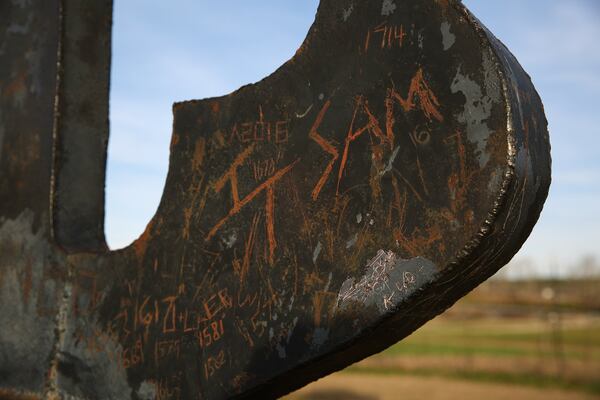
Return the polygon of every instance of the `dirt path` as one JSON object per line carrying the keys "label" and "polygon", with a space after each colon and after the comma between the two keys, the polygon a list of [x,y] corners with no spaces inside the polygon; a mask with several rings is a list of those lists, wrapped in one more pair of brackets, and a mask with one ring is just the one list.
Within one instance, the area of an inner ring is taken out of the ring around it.
{"label": "dirt path", "polygon": [[590,400],[599,398],[589,394],[553,389],[537,388],[505,384],[473,382],[434,377],[399,376],[388,376],[360,374],[338,373],[314,383],[284,398],[290,400],[409,400],[415,399],[442,400],[457,399],[466,400],[470,399],[501,400]]}

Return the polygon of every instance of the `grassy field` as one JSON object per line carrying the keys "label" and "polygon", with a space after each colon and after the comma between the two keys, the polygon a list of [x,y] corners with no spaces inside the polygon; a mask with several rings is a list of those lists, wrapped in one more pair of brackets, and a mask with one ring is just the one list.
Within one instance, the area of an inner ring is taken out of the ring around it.
{"label": "grassy field", "polygon": [[[394,398],[401,391],[404,398],[478,398],[478,393],[486,393],[486,400],[494,398],[493,393],[512,400],[534,398],[537,393],[543,398],[600,398],[600,298],[597,294],[600,287],[600,281],[588,280],[584,281],[538,281],[520,282],[492,281],[485,284],[459,302],[445,314],[430,322],[412,335],[384,352],[354,365],[339,373],[323,379],[292,395],[291,399],[375,399]],[[432,386],[432,380],[448,389],[433,395],[439,389]],[[352,390],[358,381],[362,383]]]}

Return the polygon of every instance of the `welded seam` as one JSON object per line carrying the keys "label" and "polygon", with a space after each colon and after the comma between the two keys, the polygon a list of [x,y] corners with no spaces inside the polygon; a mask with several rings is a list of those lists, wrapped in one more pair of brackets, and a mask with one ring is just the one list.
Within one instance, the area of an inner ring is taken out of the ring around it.
{"label": "welded seam", "polygon": [[[53,110],[52,147],[52,158],[50,182],[49,201],[49,215],[50,239],[56,246],[55,227],[55,212],[57,175],[58,171],[58,147],[60,123],[61,116],[60,112],[63,70],[63,47],[65,32],[64,0],[58,0],[58,37],[55,86],[55,92]],[[48,399],[58,399],[62,398],[58,385],[58,354],[64,343],[64,338],[68,316],[68,310],[71,299],[72,289],[72,267],[67,263],[67,276],[64,282],[63,294],[59,304],[59,308],[55,320],[55,326],[54,330],[55,334],[53,347],[48,360],[47,379],[44,392],[44,397]]]}
{"label": "welded seam", "polygon": [[49,201],[49,208],[50,238],[55,242],[55,214],[56,192],[58,168],[58,150],[59,134],[61,115],[60,109],[61,105],[62,79],[63,75],[63,45],[65,33],[64,0],[58,0],[58,36],[57,55],[55,85],[55,92],[53,110],[52,147],[52,154]]}
{"label": "welded seam", "polygon": [[63,293],[55,323],[55,343],[52,352],[50,367],[48,373],[48,381],[45,396],[48,399],[62,399],[58,381],[59,372],[58,369],[59,360],[58,356],[65,343],[65,335],[68,325],[73,288],[72,282],[72,278],[74,271],[72,265],[68,264],[68,276],[64,286]]}

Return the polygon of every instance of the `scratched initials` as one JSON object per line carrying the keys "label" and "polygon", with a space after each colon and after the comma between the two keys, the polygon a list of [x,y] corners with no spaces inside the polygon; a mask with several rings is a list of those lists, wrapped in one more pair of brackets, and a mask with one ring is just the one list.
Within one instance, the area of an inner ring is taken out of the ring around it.
{"label": "scratched initials", "polygon": [[264,191],[266,192],[266,202],[265,206],[266,216],[266,224],[267,236],[269,244],[269,261],[271,265],[274,263],[274,253],[277,246],[274,225],[275,184],[289,172],[300,159],[296,159],[295,161],[283,168],[277,171],[269,178],[258,186],[250,193],[241,200],[239,196],[237,170],[244,163],[254,150],[253,144],[238,155],[229,169],[214,185],[214,191],[219,194],[229,180],[231,188],[233,206],[227,215],[218,222],[210,231],[204,240],[209,241],[227,221],[233,216],[240,212],[242,208],[248,204],[257,196]]}
{"label": "scratched initials", "polygon": [[[341,182],[348,159],[350,144],[367,131],[374,137],[378,139],[380,144],[386,143],[393,150],[395,137],[393,129],[395,123],[394,108],[395,103],[399,104],[404,113],[408,113],[416,109],[420,110],[429,120],[443,121],[443,117],[439,110],[440,103],[424,78],[423,70],[419,68],[411,80],[406,98],[402,97],[394,88],[388,90],[384,102],[386,111],[385,120],[385,134],[377,118],[370,110],[366,99],[361,96],[357,97],[353,114],[346,138],[338,172],[336,195],[338,195]],[[316,142],[324,151],[330,154],[331,158],[320,177],[312,192],[312,200],[317,200],[333,169],[340,155],[336,146],[319,134],[318,130],[321,125],[326,114],[331,105],[331,100],[328,100],[323,106],[309,132],[309,138]],[[367,121],[365,125],[359,128],[355,126],[357,116],[359,112],[366,116]],[[373,148],[373,158],[380,161],[381,153]]]}

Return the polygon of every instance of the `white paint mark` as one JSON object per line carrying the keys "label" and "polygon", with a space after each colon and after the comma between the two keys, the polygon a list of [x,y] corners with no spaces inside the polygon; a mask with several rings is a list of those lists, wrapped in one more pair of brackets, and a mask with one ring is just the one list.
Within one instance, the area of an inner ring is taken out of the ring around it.
{"label": "white paint mark", "polygon": [[360,213],[356,215],[356,220],[357,224],[360,224],[361,223],[363,218],[361,213]]}
{"label": "white paint mark", "polygon": [[465,103],[462,112],[455,116],[459,122],[466,124],[467,141],[476,145],[476,155],[481,168],[485,167],[490,158],[490,154],[486,151],[488,140],[493,133],[488,124],[488,120],[491,115],[492,109],[495,102],[491,97],[483,93],[483,89],[478,83],[467,75],[462,75],[460,66],[450,88],[453,93],[462,93],[465,98]]}
{"label": "white paint mark", "polygon": [[367,306],[375,305],[381,314],[395,308],[399,303],[409,296],[423,284],[431,279],[437,269],[433,263],[421,257],[416,257],[408,260],[399,258],[393,251],[379,250],[376,256],[367,262],[365,274],[357,281],[353,278],[348,278],[340,288],[334,311],[343,310],[347,305],[357,302]]}
{"label": "white paint mark", "polygon": [[265,329],[266,329],[268,324],[267,325],[267,321],[257,321],[256,324],[256,326],[261,326]]}
{"label": "white paint mark", "polygon": [[358,239],[358,233],[356,233],[351,239],[347,241],[346,246],[347,250],[348,249],[354,246],[356,243]]}
{"label": "white paint mark", "polygon": [[313,105],[311,104],[304,113],[300,114],[296,113],[296,117],[300,119],[305,117],[311,110],[313,107]]}
{"label": "white paint mark", "polygon": [[235,232],[233,232],[228,238],[224,239],[223,240],[225,244],[229,249],[233,247],[237,241],[237,233]]}
{"label": "white paint mark", "polygon": [[328,281],[324,289],[324,292],[328,292],[331,284],[332,278],[332,272],[330,272],[328,277]]}
{"label": "white paint mark", "polygon": [[153,400],[157,398],[157,394],[156,385],[153,383],[149,381],[146,381],[142,382],[138,390],[137,391],[138,398],[142,400]]}
{"label": "white paint mark", "polygon": [[369,223],[371,226],[374,225],[374,221],[372,218]]}
{"label": "white paint mark", "polygon": [[450,227],[452,231],[455,231],[461,228],[461,224],[457,219],[453,219],[455,220],[450,221]]}
{"label": "white paint mark", "polygon": [[[337,310],[341,305],[349,299],[359,300],[357,301],[365,302],[372,293],[373,289],[377,286],[381,286],[382,282],[386,283],[389,277],[388,273],[393,270],[398,258],[392,251],[379,250],[377,254],[373,259],[368,261],[367,266],[367,272],[357,284],[353,278],[349,278],[343,283],[338,295],[335,309]],[[367,291],[362,289],[368,288]]]}
{"label": "white paint mark", "polygon": [[295,317],[292,323],[292,326],[288,333],[287,340],[288,344],[291,339],[291,337],[296,326],[299,318],[297,317]]}
{"label": "white paint mark", "polygon": [[329,333],[329,329],[321,328],[316,328],[313,333],[313,337],[312,346],[310,346],[314,348],[318,348],[321,346],[327,341]]}
{"label": "white paint mark", "polygon": [[381,15],[382,14],[384,16],[388,16],[392,14],[393,14],[396,9],[396,5],[394,4],[393,0],[384,0],[383,2]]}
{"label": "white paint mark", "polygon": [[450,24],[447,22],[443,22],[441,25],[442,41],[444,49],[444,51],[446,51],[451,48],[454,44],[456,40],[456,36],[452,33],[450,31]]}
{"label": "white paint mark", "polygon": [[345,23],[351,15],[354,9],[354,5],[352,3],[349,8],[344,10],[343,13],[343,19]]}
{"label": "white paint mark", "polygon": [[286,354],[285,348],[280,344],[277,344],[276,348],[278,352],[278,356],[282,359],[285,359],[287,355]]}
{"label": "white paint mark", "polygon": [[322,92],[321,94],[319,94],[318,98],[319,100],[323,100],[325,96],[324,95]]}
{"label": "white paint mark", "polygon": [[398,155],[400,148],[400,146],[397,146],[394,151],[390,157],[386,166],[379,174],[381,176],[389,172],[393,169],[393,164],[395,160]]}
{"label": "white paint mark", "polygon": [[423,36],[422,32],[419,32],[417,37],[418,47],[421,49],[423,49],[424,36]]}
{"label": "white paint mark", "polygon": [[313,252],[313,263],[317,263],[316,262],[322,250],[322,245],[319,241]]}

